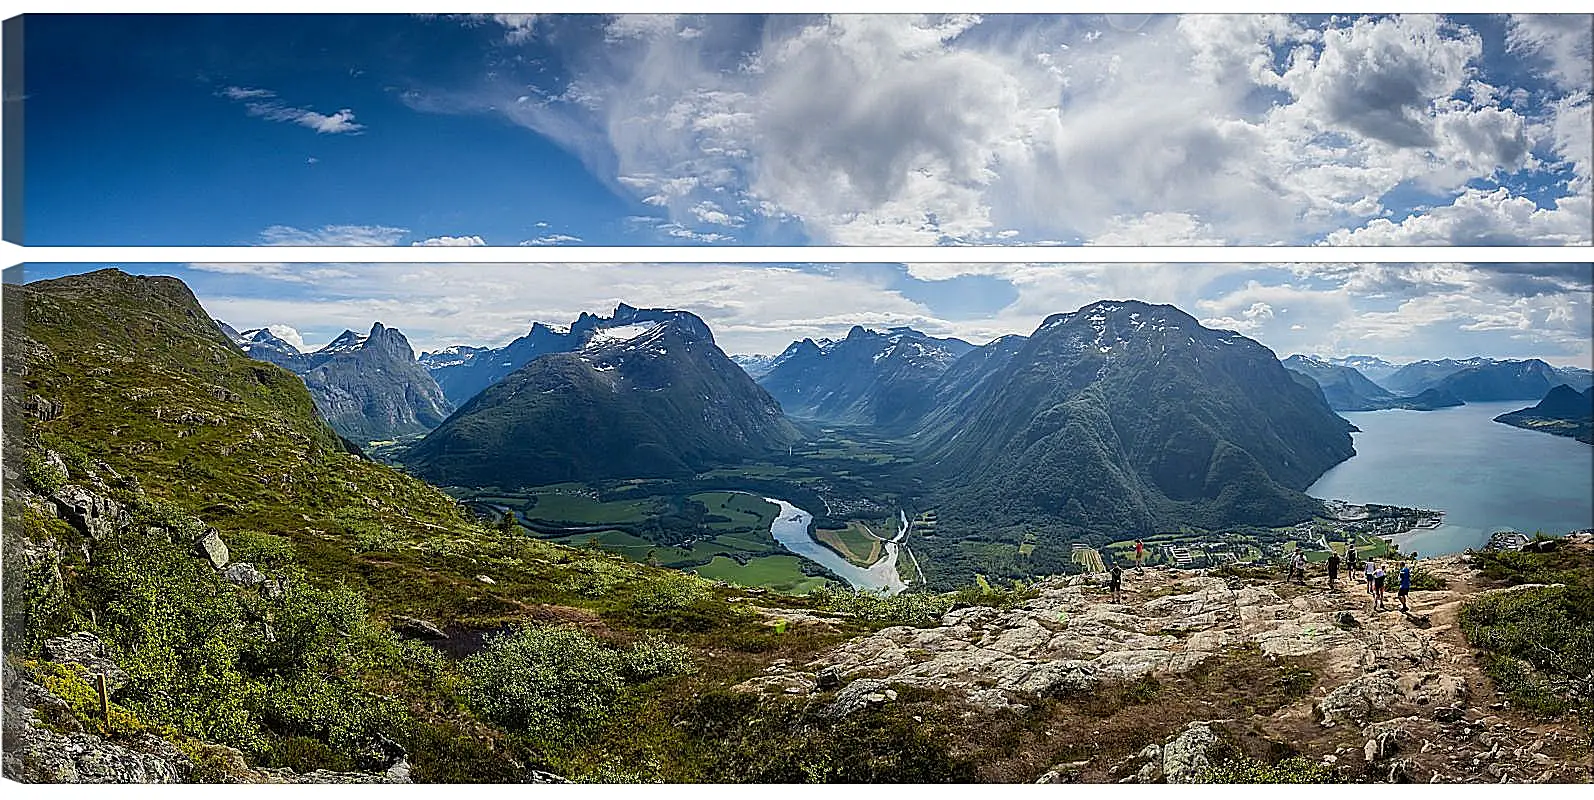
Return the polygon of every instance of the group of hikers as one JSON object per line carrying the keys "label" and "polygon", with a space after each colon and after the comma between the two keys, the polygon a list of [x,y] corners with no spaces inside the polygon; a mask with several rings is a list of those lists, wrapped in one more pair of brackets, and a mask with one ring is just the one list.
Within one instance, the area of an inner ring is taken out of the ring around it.
{"label": "group of hikers", "polygon": [[[1371,559],[1360,561],[1356,547],[1348,547],[1347,575],[1353,574],[1360,568],[1364,577],[1367,591],[1371,597],[1373,611],[1383,611],[1385,606],[1385,589],[1390,570],[1383,561]],[[1397,595],[1401,612],[1409,612],[1408,597],[1411,589],[1412,571],[1410,562],[1397,562],[1398,591]],[[1307,559],[1298,548],[1290,561],[1287,581],[1294,580],[1305,586],[1307,578]],[[1121,602],[1123,569],[1118,563],[1114,562],[1108,572],[1108,586],[1114,603]],[[1327,562],[1328,587],[1336,590],[1342,563],[1341,555],[1331,550]],[[1136,559],[1137,563],[1144,557],[1143,545],[1136,541]]]}
{"label": "group of hikers", "polygon": [[[1356,548],[1350,547],[1348,551],[1347,576],[1356,572],[1359,566],[1363,574],[1367,591],[1371,597],[1373,611],[1384,610],[1386,581],[1391,570],[1381,561],[1370,559],[1359,562]],[[1396,562],[1398,582],[1397,595],[1402,612],[1409,612],[1408,597],[1411,589],[1412,571],[1410,562]],[[1296,580],[1305,586],[1307,574],[1307,562],[1303,553],[1297,549],[1291,563],[1289,580]],[[1336,588],[1342,562],[1339,553],[1331,551],[1327,560],[1328,585],[1331,590]]]}

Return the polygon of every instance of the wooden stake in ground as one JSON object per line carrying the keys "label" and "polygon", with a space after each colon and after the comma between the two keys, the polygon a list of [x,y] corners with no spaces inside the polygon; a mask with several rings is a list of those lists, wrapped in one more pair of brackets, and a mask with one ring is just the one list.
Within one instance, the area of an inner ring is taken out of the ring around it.
{"label": "wooden stake in ground", "polygon": [[97,683],[100,706],[106,729],[108,735],[111,731],[111,725],[109,712],[107,682],[106,676],[103,672],[97,675]]}

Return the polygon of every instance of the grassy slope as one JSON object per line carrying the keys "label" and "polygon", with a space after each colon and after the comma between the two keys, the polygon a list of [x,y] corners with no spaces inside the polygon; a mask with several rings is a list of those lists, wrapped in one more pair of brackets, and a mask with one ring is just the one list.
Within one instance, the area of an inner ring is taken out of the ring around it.
{"label": "grassy slope", "polygon": [[[450,497],[397,471],[347,454],[315,412],[301,381],[283,369],[247,359],[223,338],[180,282],[103,273],[31,287],[6,286],[7,419],[15,442],[37,442],[100,461],[124,478],[108,491],[135,509],[165,502],[216,527],[227,541],[286,541],[292,563],[312,584],[351,589],[363,600],[366,617],[380,629],[393,614],[423,616],[464,634],[523,621],[578,622],[604,638],[624,642],[647,630],[664,630],[697,648],[718,650],[699,674],[636,699],[612,734],[623,739],[647,730],[654,706],[677,691],[700,691],[754,674],[774,653],[806,651],[834,640],[836,634],[796,632],[772,642],[765,626],[721,600],[734,592],[604,555],[488,530],[461,516]],[[435,665],[424,677],[405,662],[368,667],[364,685],[407,706],[418,722],[392,734],[410,749],[424,779],[503,779],[510,754],[557,768],[580,769],[592,747],[576,752],[553,743],[523,742],[474,718],[448,687],[460,679],[451,665]],[[7,529],[35,537],[70,533],[7,502]],[[15,412],[27,394],[62,402],[65,414],[42,423]],[[32,639],[92,626],[83,607]],[[139,541],[174,563],[188,569],[186,547]],[[667,772],[686,780],[706,769],[703,764],[669,763]],[[87,596],[69,563],[67,591],[80,607]],[[294,762],[303,767],[323,766],[311,757]]]}

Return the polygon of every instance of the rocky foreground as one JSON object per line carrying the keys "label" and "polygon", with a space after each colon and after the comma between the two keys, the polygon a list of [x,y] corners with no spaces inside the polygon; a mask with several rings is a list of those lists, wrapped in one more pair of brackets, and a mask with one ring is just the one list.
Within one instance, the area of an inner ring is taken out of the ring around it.
{"label": "rocky foreground", "polygon": [[[1463,556],[1421,562],[1428,573],[1448,583],[1442,590],[1412,592],[1409,615],[1389,593],[1389,610],[1374,613],[1363,583],[1350,581],[1330,590],[1320,575],[1308,586],[1166,568],[1127,572],[1123,603],[1110,602],[1099,575],[1047,579],[1036,586],[1039,595],[1009,610],[978,607],[949,611],[935,628],[893,627],[853,640],[803,666],[778,666],[738,687],[744,691],[810,696],[836,716],[891,705],[915,688],[961,698],[971,726],[994,714],[1047,706],[1050,698],[1123,697],[1126,685],[1149,693],[1137,714],[1096,703],[1094,715],[1048,714],[1039,741],[1072,736],[1074,761],[1029,766],[1036,781],[1184,782],[1235,751],[1260,753],[1264,760],[1292,753],[1329,766],[1341,780],[1408,782],[1582,782],[1591,776],[1588,743],[1573,721],[1550,723],[1512,708],[1483,676],[1456,624],[1463,601],[1491,589],[1477,587]],[[1243,676],[1275,674],[1299,688],[1280,692]],[[1017,738],[1014,749],[1048,750]]]}

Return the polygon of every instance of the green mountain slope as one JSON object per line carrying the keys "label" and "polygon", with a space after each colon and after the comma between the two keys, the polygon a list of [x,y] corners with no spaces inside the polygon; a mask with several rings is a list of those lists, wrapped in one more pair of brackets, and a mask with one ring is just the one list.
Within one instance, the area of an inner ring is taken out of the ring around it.
{"label": "green mountain slope", "polygon": [[578,351],[541,355],[478,395],[401,457],[416,474],[442,484],[473,486],[525,486],[561,482],[689,474],[781,449],[798,436],[775,402],[715,345],[706,324],[687,312],[638,310],[623,305],[602,328],[586,328],[589,338]]}
{"label": "green mountain slope", "polygon": [[[284,369],[246,357],[206,315],[181,281],[105,271],[5,288],[5,622],[8,753],[48,730],[10,727],[13,721],[51,708],[12,690],[14,674],[77,703],[53,724],[84,727],[96,755],[134,752],[177,767],[176,778],[197,781],[283,780],[260,769],[339,770],[327,780],[381,779],[396,747],[417,780],[523,781],[534,766],[575,776],[616,774],[625,742],[678,734],[649,709],[762,670],[767,644],[754,614],[723,599],[735,591],[695,578],[483,527],[462,515],[450,497],[410,476],[360,457],[318,416],[303,382]],[[559,660],[531,691],[560,707],[588,682],[587,668],[611,670],[582,701],[590,713],[578,737],[555,733],[544,716],[505,713],[495,663],[509,658]],[[116,664],[111,727],[104,727],[85,676],[53,660],[45,641],[71,634],[104,643],[103,657]],[[709,750],[676,750],[652,768],[688,779],[718,767]],[[482,650],[484,635],[532,624],[518,656],[502,649],[476,663],[449,659]],[[442,649],[401,638],[408,617],[429,620],[449,633]],[[655,639],[661,631],[696,648],[720,647],[717,661]],[[583,625],[578,636],[537,633],[570,621]],[[7,777],[41,774],[7,757]],[[705,663],[689,685],[671,677]],[[789,645],[812,648],[817,640],[797,633]]]}
{"label": "green mountain slope", "polygon": [[1586,389],[1580,393],[1567,384],[1554,386],[1535,406],[1496,416],[1494,421],[1521,428],[1570,437],[1586,443],[1594,444],[1594,386]]}
{"label": "green mountain slope", "polygon": [[1310,517],[1318,504],[1300,492],[1326,469],[1353,454],[1347,423],[1328,408],[1320,393],[1299,385],[1265,347],[1236,333],[1208,330],[1175,307],[1105,300],[1047,320],[1002,369],[985,378],[966,419],[923,431],[941,490],[943,526],[992,532],[1038,529],[1119,537],[1177,526],[1274,525]]}

